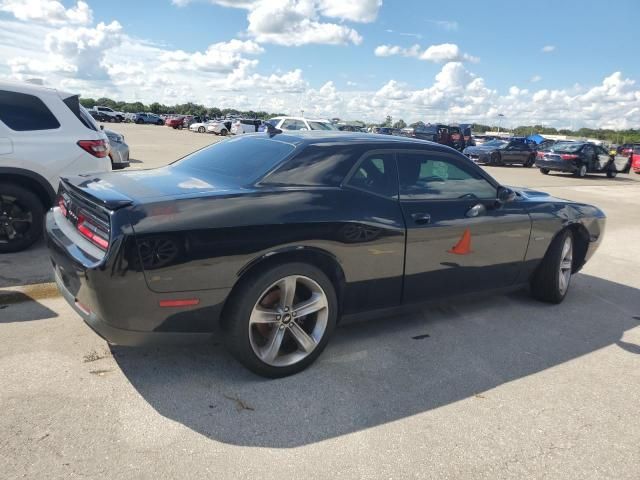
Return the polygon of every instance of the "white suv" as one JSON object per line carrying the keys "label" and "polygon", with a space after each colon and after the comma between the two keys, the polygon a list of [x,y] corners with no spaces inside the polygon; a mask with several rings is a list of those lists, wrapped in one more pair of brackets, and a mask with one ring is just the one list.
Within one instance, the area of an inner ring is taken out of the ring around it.
{"label": "white suv", "polygon": [[256,119],[237,119],[232,123],[231,132],[232,134],[237,135],[248,133],[253,133],[257,132],[262,122]]}
{"label": "white suv", "polygon": [[330,121],[323,119],[311,119],[300,117],[276,117],[266,121],[277,129],[284,130],[339,130]]}
{"label": "white suv", "polygon": [[0,253],[19,251],[28,247],[41,237],[44,212],[54,204],[60,176],[111,171],[108,139],[85,109],[80,105],[78,96],[31,84],[0,82]]}

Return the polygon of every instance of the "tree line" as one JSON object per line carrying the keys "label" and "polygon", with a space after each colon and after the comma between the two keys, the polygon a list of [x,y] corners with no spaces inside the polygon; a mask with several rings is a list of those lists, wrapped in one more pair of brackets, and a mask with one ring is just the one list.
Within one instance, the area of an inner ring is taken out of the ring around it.
{"label": "tree line", "polygon": [[91,108],[97,105],[109,107],[116,111],[127,113],[150,112],[156,114],[166,114],[193,115],[213,117],[223,117],[228,115],[241,116],[249,118],[268,119],[273,117],[286,115],[281,113],[272,113],[264,111],[255,111],[251,110],[245,111],[229,108],[222,109],[214,107],[206,107],[203,105],[190,102],[182,104],[172,105],[166,105],[155,102],[148,105],[141,102],[129,102],[117,101],[104,97],[99,99],[87,98],[81,98],[80,103],[86,108]]}

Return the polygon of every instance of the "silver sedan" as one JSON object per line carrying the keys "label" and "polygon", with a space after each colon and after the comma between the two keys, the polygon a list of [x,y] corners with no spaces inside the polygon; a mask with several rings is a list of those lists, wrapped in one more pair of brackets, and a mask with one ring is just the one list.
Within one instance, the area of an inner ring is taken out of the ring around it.
{"label": "silver sedan", "polygon": [[111,160],[112,168],[113,170],[127,168],[130,164],[129,159],[129,147],[125,142],[124,136],[112,130],[104,129],[104,132],[108,137],[110,145],[110,151],[109,156]]}

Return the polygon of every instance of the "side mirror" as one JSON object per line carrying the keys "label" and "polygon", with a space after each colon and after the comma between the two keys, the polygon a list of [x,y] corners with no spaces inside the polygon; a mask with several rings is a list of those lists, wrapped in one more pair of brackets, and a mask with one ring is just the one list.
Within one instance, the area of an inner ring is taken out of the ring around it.
{"label": "side mirror", "polygon": [[512,201],[516,199],[516,194],[514,191],[507,187],[500,186],[499,188],[498,186],[497,196],[497,200],[501,203],[507,203]]}

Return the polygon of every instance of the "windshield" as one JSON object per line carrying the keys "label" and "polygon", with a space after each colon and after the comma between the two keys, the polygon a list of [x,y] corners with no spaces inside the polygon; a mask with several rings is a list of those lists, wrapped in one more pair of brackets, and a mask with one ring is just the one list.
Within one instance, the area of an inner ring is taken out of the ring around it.
{"label": "windshield", "polygon": [[499,140],[492,140],[484,143],[484,146],[501,148],[507,145],[508,143],[507,141]]}
{"label": "windshield", "polygon": [[338,130],[334,126],[330,124],[325,122],[313,121],[307,121],[312,131],[313,130]]}
{"label": "windshield", "polygon": [[579,151],[585,144],[579,143],[560,142],[552,146],[551,149],[556,152],[564,152],[571,153]]}
{"label": "windshield", "polygon": [[173,167],[193,169],[227,177],[237,181],[245,181],[254,182],[278,164],[296,148],[291,144],[266,137],[262,138],[248,137],[243,136],[222,141],[195,152],[172,164]]}

